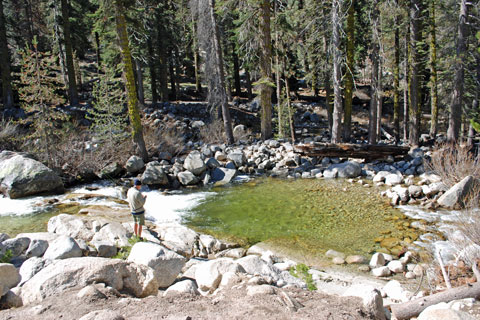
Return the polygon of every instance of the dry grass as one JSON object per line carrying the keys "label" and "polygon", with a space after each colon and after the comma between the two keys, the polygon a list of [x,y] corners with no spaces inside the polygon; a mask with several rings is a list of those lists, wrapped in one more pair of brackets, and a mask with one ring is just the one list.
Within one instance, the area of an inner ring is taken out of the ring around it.
{"label": "dry grass", "polygon": [[226,141],[226,137],[224,131],[224,126],[222,121],[220,120],[215,120],[210,123],[206,124],[205,126],[200,129],[200,136],[201,140],[207,143],[225,143]]}
{"label": "dry grass", "polygon": [[433,153],[430,161],[426,163],[426,167],[441,177],[442,181],[449,187],[453,186],[467,176],[472,175],[475,179],[480,179],[480,158],[478,154],[471,153],[468,148],[457,145],[455,146],[445,145],[438,148]]}
{"label": "dry grass", "polygon": [[184,148],[185,143],[181,133],[174,127],[160,127],[156,129],[146,126],[144,128],[144,138],[147,149],[149,152],[149,154],[154,154],[158,152],[168,152],[174,156],[175,156],[182,152]]}
{"label": "dry grass", "polygon": [[17,149],[16,143],[15,143],[20,132],[19,126],[15,124],[11,121],[7,121],[2,119],[0,122],[0,150],[12,150],[12,151]]}

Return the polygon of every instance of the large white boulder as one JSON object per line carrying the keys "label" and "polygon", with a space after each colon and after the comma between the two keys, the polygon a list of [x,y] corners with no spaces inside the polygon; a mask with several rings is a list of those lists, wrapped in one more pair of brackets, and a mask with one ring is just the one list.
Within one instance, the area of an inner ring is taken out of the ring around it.
{"label": "large white boulder", "polygon": [[188,280],[184,280],[179,282],[178,282],[171,286],[165,291],[163,295],[164,297],[179,294],[183,294],[198,295],[200,294],[198,290],[198,288],[195,282],[196,281]]}
{"label": "large white boulder", "polygon": [[222,279],[223,274],[228,272],[241,273],[245,271],[241,265],[237,263],[232,259],[228,258],[218,258],[220,259],[211,260],[207,262],[198,265],[195,271],[195,278],[197,283],[199,287],[202,291],[208,291],[213,292],[219,285]]}
{"label": "large white boulder", "polygon": [[194,231],[184,226],[178,224],[172,223],[163,224],[156,227],[159,238],[163,240],[162,244],[169,249],[174,251],[184,256],[190,256],[193,254],[195,246],[199,239],[199,235]]}
{"label": "large white boulder", "polygon": [[394,186],[402,183],[403,179],[403,176],[400,174],[392,173],[386,176],[385,177],[385,184],[390,186]]}
{"label": "large white boulder", "polygon": [[56,216],[49,219],[47,227],[48,232],[53,233],[59,234],[71,237],[77,239],[81,239],[86,241],[90,241],[95,233],[91,229],[91,225],[84,220],[75,216],[67,214],[60,214]]}
{"label": "large white boulder", "polygon": [[4,250],[10,250],[12,253],[12,257],[16,257],[20,255],[27,250],[31,241],[29,238],[25,237],[16,237],[18,238],[8,239],[2,242],[3,251]]}
{"label": "large white boulder", "polygon": [[444,207],[452,208],[458,205],[460,206],[464,206],[464,202],[469,193],[476,184],[474,176],[467,176],[448,190],[439,198],[438,197],[437,203]]}
{"label": "large white boulder", "polygon": [[193,174],[192,172],[188,171],[185,171],[178,173],[177,177],[179,181],[182,185],[193,185],[199,182],[199,181],[198,177]]}
{"label": "large white boulder", "polygon": [[235,176],[237,172],[235,169],[231,169],[218,167],[213,170],[212,173],[211,178],[212,176],[212,181],[217,185],[221,185],[229,183]]}
{"label": "large white boulder", "polygon": [[47,260],[42,258],[36,257],[32,257],[24,262],[21,266],[19,270],[19,272],[21,279],[19,285],[21,285],[26,282],[30,279],[36,274],[49,264],[51,263],[51,260]]}
{"label": "large white boulder", "polygon": [[158,291],[158,283],[155,278],[153,269],[145,266],[117,259],[111,259],[95,257],[82,257],[55,261],[36,274],[22,286],[21,296],[24,304],[28,304],[41,301],[47,297],[58,294],[66,290],[73,288],[82,288],[94,283],[102,283],[115,289],[127,291],[137,297],[144,297],[150,295],[156,295]]}
{"label": "large white boulder", "polygon": [[194,149],[185,159],[184,164],[184,168],[190,172],[197,176],[201,175],[207,168],[201,153],[199,151],[195,150]]}
{"label": "large white boulder", "polygon": [[376,252],[378,253],[373,254],[369,263],[369,266],[372,268],[382,267],[385,266],[386,262],[386,260],[384,254],[382,253]]}
{"label": "large white boulder", "polygon": [[62,236],[52,242],[49,246],[44,255],[44,258],[52,260],[57,259],[66,259],[76,257],[82,257],[82,250],[74,239],[70,237],[66,236]]}
{"label": "large white boulder", "polygon": [[12,199],[19,198],[41,193],[60,193],[64,192],[64,186],[61,178],[53,171],[41,163],[35,160],[14,152],[8,151],[2,151],[0,154],[0,193],[4,194]]}
{"label": "large white boulder", "polygon": [[410,300],[413,295],[412,293],[403,288],[400,282],[396,280],[391,280],[384,286],[383,290],[386,294],[389,297],[394,300],[396,300],[402,302],[406,302]]}
{"label": "large white boulder", "polygon": [[6,294],[10,289],[14,287],[19,283],[21,279],[19,273],[15,267],[11,264],[5,263],[0,263],[0,297]]}
{"label": "large white boulder", "polygon": [[102,227],[93,237],[91,242],[106,242],[110,243],[119,247],[125,246],[129,246],[128,238],[129,232],[121,223],[117,222],[110,222]]}
{"label": "large white boulder", "polygon": [[127,161],[125,165],[125,167],[128,173],[136,173],[140,171],[144,166],[145,165],[143,159],[137,156],[133,155]]}
{"label": "large white boulder", "polygon": [[143,184],[150,185],[168,185],[169,182],[166,174],[159,162],[155,161],[148,163],[145,170],[142,175],[141,179]]}
{"label": "large white boulder", "polygon": [[147,242],[137,242],[132,248],[129,256],[127,260],[153,268],[155,276],[160,287],[168,287],[173,283],[182,269],[186,262],[184,257],[158,244]]}

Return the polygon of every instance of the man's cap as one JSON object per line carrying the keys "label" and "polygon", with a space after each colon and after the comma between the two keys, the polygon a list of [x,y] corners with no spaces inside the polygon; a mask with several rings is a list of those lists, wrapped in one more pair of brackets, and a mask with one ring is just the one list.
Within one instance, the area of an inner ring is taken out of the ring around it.
{"label": "man's cap", "polygon": [[134,179],[134,186],[142,185],[141,181],[138,179]]}

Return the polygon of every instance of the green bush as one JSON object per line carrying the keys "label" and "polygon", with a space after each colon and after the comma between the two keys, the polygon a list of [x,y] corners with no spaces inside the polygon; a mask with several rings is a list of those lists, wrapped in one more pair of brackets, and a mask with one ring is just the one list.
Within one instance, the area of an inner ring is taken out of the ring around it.
{"label": "green bush", "polygon": [[304,281],[307,285],[308,290],[313,291],[313,290],[317,290],[317,288],[314,283],[312,275],[308,272],[310,268],[304,264],[299,264],[294,267],[290,268],[289,273],[293,276],[298,278]]}
{"label": "green bush", "polygon": [[6,252],[1,256],[0,257],[0,263],[10,263],[11,260],[13,256],[13,254],[11,250],[6,250]]}

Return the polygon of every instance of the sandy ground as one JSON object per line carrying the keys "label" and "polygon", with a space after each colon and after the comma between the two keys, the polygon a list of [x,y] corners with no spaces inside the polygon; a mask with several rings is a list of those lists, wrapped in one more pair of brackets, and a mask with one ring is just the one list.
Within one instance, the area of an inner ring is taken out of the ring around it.
{"label": "sandy ground", "polygon": [[[237,288],[226,289],[213,296],[194,296],[186,294],[164,297],[161,290],[158,295],[140,299],[123,296],[117,296],[111,293],[102,298],[94,297],[77,298],[78,290],[72,290],[57,296],[49,297],[40,304],[36,305],[30,305],[19,308],[0,311],[0,319],[79,319],[90,312],[108,309],[105,316],[99,315],[91,319],[103,320],[112,319],[135,319],[141,320],[154,319],[269,319],[323,319],[327,320],[344,319],[372,319],[364,312],[360,298],[344,297],[297,289],[278,289],[275,294],[260,294],[249,296],[245,285]],[[285,300],[284,293],[299,303],[298,310]]]}

